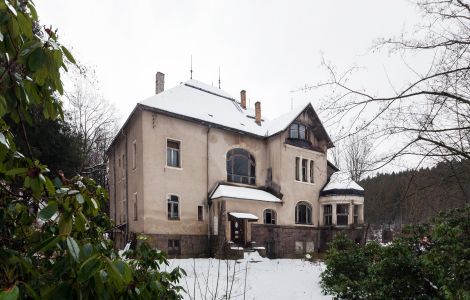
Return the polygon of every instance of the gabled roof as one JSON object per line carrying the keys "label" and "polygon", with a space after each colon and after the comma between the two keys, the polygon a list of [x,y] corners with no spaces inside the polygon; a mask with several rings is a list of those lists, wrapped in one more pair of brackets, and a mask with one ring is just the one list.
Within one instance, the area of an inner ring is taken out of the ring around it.
{"label": "gabled roof", "polygon": [[322,188],[321,194],[322,196],[333,195],[353,195],[364,196],[364,190],[361,186],[351,179],[347,173],[339,171],[332,174],[329,181],[323,189]]}
{"label": "gabled roof", "polygon": [[271,194],[265,191],[259,189],[244,187],[219,184],[213,191],[209,196],[211,200],[212,199],[222,198],[223,197],[228,198],[259,201],[272,202],[282,203],[282,200]]}
{"label": "gabled roof", "polygon": [[139,105],[145,109],[155,110],[159,112],[194,121],[198,121],[227,129],[262,137],[267,137],[272,136],[285,130],[301,113],[307,109],[311,109],[315,118],[318,119],[319,126],[317,129],[321,137],[327,139],[328,145],[332,145],[331,141],[314,110],[311,104],[307,103],[294,109],[291,111],[272,120],[263,119],[259,126],[255,121],[255,112],[252,108],[243,109],[238,101],[226,92],[220,89],[195,80],[191,79],[172,88],[155,95],[140,102]]}

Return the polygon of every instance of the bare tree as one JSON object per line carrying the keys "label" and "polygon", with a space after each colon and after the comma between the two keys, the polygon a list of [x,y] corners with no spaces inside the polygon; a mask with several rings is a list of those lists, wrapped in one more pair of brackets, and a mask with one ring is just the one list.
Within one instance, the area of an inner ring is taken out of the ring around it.
{"label": "bare tree", "polygon": [[[440,160],[444,158],[461,160],[470,159],[470,37],[470,6],[462,0],[446,0],[440,1],[424,0],[415,2],[423,14],[422,21],[411,34],[405,34],[395,39],[381,39],[375,46],[376,50],[387,49],[403,58],[403,62],[416,78],[400,89],[396,89],[389,95],[376,95],[361,87],[354,86],[349,82],[355,69],[350,69],[343,73],[337,72],[331,64],[324,63],[330,75],[330,80],[306,88],[308,89],[329,88],[332,92],[330,100],[322,108],[329,113],[327,122],[336,122],[340,120],[351,120],[351,128],[357,128],[353,134],[368,129],[373,139],[387,141],[390,151],[382,155],[382,163],[376,166],[379,168],[402,156],[421,156],[420,163],[430,158]],[[422,54],[433,57],[425,72],[420,72],[411,68],[406,61],[406,55],[417,55]]]}
{"label": "bare tree", "polygon": [[82,67],[79,69],[74,69],[71,73],[71,88],[65,92],[67,100],[66,105],[66,116],[74,131],[82,139],[82,148],[83,162],[80,169],[81,173],[89,175],[103,184],[105,171],[105,150],[109,145],[117,130],[117,121],[118,119],[115,107],[106,100],[103,97],[99,90],[99,85],[95,73],[92,69]]}
{"label": "bare tree", "polygon": [[347,144],[345,148],[345,153],[344,158],[346,169],[349,174],[351,179],[357,182],[361,180],[366,173],[370,170],[373,165],[372,158],[372,144],[365,135],[362,136],[357,134],[350,136],[347,140]]}

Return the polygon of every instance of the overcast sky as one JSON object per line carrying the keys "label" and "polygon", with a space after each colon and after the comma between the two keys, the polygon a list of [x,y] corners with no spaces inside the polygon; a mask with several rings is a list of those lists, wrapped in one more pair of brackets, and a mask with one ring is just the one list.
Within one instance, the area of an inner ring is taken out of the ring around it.
{"label": "overcast sky", "polygon": [[385,62],[386,54],[379,56],[367,53],[375,39],[399,34],[404,26],[416,22],[417,15],[414,7],[406,0],[367,0],[347,1],[343,0],[305,1],[200,1],[115,1],[86,1],[42,0],[36,2],[41,22],[59,29],[60,40],[71,48],[75,57],[83,63],[96,69],[104,97],[116,105],[124,119],[138,102],[154,94],[154,76],[158,70],[166,74],[166,89],[171,87],[189,78],[190,56],[193,56],[194,78],[217,86],[219,65],[221,69],[221,87],[238,98],[240,89],[245,89],[252,105],[256,101],[261,101],[263,113],[266,117],[271,118],[289,110],[293,97],[295,106],[309,100],[317,107],[315,96],[308,93],[289,93],[303,86],[322,80],[321,55],[341,68],[355,64],[369,68],[364,80],[371,87],[383,86],[385,72],[396,72]]}

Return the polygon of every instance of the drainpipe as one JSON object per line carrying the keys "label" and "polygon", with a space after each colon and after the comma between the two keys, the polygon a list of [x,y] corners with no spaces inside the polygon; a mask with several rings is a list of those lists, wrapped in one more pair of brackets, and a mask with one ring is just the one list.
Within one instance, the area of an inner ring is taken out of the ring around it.
{"label": "drainpipe", "polygon": [[[113,161],[114,159],[113,166],[113,177],[114,193],[113,198],[114,196],[114,217],[115,227],[117,224],[117,207],[116,190],[117,192],[116,183],[116,145],[114,145],[113,148]],[[115,234],[114,236],[115,230],[113,230],[113,238],[115,242]]]}
{"label": "drainpipe", "polygon": [[208,237],[208,253],[210,258],[212,254],[211,247],[211,236],[210,232],[211,212],[211,203],[209,197],[209,192],[210,194],[209,187],[209,133],[211,128],[209,124],[207,128],[206,139],[206,183],[207,193],[208,221],[207,219],[208,227],[207,235]]}
{"label": "drainpipe", "polygon": [[125,182],[126,202],[126,231],[125,235],[126,243],[126,245],[128,241],[129,229],[129,218],[128,209],[129,205],[128,200],[128,163],[127,165],[128,159],[128,138],[127,131],[124,135],[124,130],[125,129],[121,130],[121,134],[125,136]]}

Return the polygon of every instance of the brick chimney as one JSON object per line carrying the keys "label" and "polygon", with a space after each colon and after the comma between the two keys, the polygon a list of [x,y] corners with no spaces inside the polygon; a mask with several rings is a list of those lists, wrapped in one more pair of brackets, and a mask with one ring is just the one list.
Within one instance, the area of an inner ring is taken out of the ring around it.
{"label": "brick chimney", "polygon": [[156,86],[155,93],[158,94],[164,91],[164,78],[166,76],[162,73],[161,72],[157,72],[156,74],[156,78],[155,82]]}
{"label": "brick chimney", "polygon": [[244,109],[246,109],[246,92],[245,90],[241,90],[240,95],[241,103],[241,107]]}
{"label": "brick chimney", "polygon": [[255,120],[256,118],[255,122],[259,125],[261,125],[261,104],[258,100],[255,104]]}

